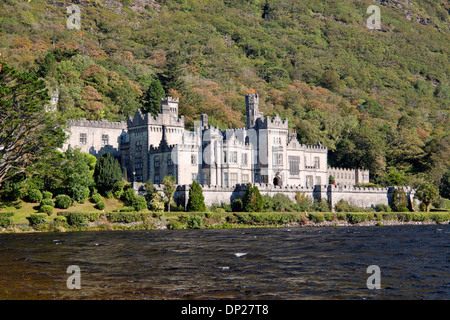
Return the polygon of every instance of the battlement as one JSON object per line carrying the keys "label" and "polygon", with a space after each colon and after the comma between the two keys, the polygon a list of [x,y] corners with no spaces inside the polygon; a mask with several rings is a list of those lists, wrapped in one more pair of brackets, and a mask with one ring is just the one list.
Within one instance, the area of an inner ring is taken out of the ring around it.
{"label": "battlement", "polygon": [[122,121],[120,122],[110,122],[106,120],[95,121],[93,120],[86,120],[84,117],[83,119],[75,120],[72,119],[68,121],[68,125],[71,127],[77,126],[81,127],[100,128],[118,129],[122,129],[126,130],[127,128],[127,123]]}
{"label": "battlement", "polygon": [[303,145],[301,146],[305,148],[305,150],[311,150],[315,152],[327,152],[328,150],[328,148],[320,145]]}
{"label": "battlement", "polygon": [[160,99],[161,103],[162,104],[166,105],[170,103],[179,103],[179,98],[174,98],[169,96],[165,98],[162,98]]}

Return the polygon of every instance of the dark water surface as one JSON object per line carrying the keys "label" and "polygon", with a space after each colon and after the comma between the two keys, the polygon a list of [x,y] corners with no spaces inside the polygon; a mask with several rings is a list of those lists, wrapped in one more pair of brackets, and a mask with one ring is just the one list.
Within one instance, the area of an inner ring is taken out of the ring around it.
{"label": "dark water surface", "polygon": [[[450,299],[449,267],[450,263],[450,225],[429,225],[424,226],[285,228],[271,229],[179,230],[58,233],[0,234],[0,299],[291,299]],[[369,265],[378,265],[381,270],[381,290],[369,290],[365,284],[369,276],[366,272]],[[66,272],[69,265],[78,265],[81,270],[81,290],[68,290],[66,283],[69,276]],[[247,253],[237,258],[235,253]]]}

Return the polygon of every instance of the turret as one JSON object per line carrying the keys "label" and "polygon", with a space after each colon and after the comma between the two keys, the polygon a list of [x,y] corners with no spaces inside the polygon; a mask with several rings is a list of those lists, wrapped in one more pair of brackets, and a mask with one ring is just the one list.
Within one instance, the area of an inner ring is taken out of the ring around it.
{"label": "turret", "polygon": [[256,122],[257,119],[263,117],[263,113],[259,111],[259,98],[258,94],[247,94],[245,97],[246,108],[247,122],[247,128],[251,128],[255,126]]}

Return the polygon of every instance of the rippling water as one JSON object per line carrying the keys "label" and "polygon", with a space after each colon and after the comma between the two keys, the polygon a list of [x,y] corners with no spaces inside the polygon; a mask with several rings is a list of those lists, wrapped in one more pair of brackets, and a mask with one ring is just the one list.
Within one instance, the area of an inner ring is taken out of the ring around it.
{"label": "rippling water", "polygon": [[[0,234],[0,299],[291,299],[450,299],[449,269],[450,261],[449,239],[450,225],[430,225],[425,226],[287,228],[273,229],[180,230],[61,233]],[[367,290],[366,281],[369,276],[366,272],[368,265],[378,265],[381,270],[381,290]],[[78,265],[81,270],[81,290],[67,290],[66,281],[69,276],[66,272],[69,265]],[[245,253],[238,257],[235,253]]]}

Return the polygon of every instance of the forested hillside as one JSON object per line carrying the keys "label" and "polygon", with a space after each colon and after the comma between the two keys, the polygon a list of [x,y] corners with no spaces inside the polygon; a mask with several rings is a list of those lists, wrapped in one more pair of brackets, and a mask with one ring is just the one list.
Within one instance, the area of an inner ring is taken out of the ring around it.
{"label": "forested hillside", "polygon": [[[370,168],[374,182],[384,185],[417,184],[427,179],[438,185],[450,165],[449,107],[450,103],[449,62],[449,20],[450,2],[442,0],[182,0],[92,0],[88,1],[0,0],[0,50],[3,62],[21,71],[31,71],[45,80],[50,92],[59,89],[58,112],[68,118],[123,120],[138,108],[155,112],[155,102],[164,94],[180,97],[180,113],[185,115],[191,128],[201,113],[208,113],[211,124],[224,128],[241,127],[245,122],[244,94],[258,92],[265,115],[279,114],[289,119],[291,128],[296,129],[301,142],[309,144],[320,142],[329,148],[329,165]],[[381,30],[369,30],[366,25],[367,7],[374,4],[381,8]],[[81,30],[69,29],[66,24],[68,16],[67,7],[74,4],[81,8]]]}

